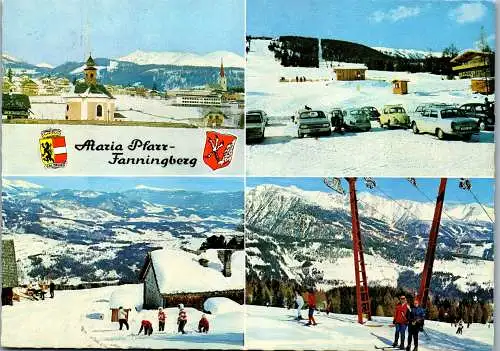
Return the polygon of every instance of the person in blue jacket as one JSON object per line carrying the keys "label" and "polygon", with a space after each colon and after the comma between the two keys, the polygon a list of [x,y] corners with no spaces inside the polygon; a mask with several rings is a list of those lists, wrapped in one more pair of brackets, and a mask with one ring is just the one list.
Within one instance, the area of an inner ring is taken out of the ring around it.
{"label": "person in blue jacket", "polygon": [[420,331],[423,331],[423,327],[425,318],[425,311],[419,304],[419,300],[417,296],[414,301],[413,305],[410,309],[408,321],[408,344],[405,351],[410,351],[411,347],[412,339],[413,339],[414,346],[413,351],[418,351],[418,335]]}

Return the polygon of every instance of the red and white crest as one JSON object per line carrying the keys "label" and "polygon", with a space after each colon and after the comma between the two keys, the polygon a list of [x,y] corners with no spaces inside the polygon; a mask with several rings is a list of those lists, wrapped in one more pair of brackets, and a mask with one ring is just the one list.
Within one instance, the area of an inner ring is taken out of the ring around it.
{"label": "red and white crest", "polygon": [[215,170],[226,167],[231,163],[236,142],[237,138],[236,136],[228,134],[223,134],[212,131],[206,131],[206,141],[203,154],[203,159],[205,163],[213,170]]}
{"label": "red and white crest", "polygon": [[62,134],[60,129],[48,129],[41,132],[41,136],[39,140],[39,146],[40,150],[41,160],[45,167],[50,168],[60,168],[65,166],[67,161],[67,153],[65,137]]}

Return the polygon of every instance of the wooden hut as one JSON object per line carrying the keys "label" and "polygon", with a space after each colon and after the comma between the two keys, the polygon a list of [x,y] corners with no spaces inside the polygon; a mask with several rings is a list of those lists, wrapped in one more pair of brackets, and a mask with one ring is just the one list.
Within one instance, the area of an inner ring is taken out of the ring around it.
{"label": "wooden hut", "polygon": [[365,80],[365,73],[367,69],[367,67],[362,65],[356,65],[354,66],[339,66],[335,68],[334,69],[335,74],[338,81],[348,81],[361,80]]}
{"label": "wooden hut", "polygon": [[18,280],[17,265],[16,261],[14,241],[10,239],[11,240],[2,240],[2,305],[13,305],[13,288],[18,286]]}
{"label": "wooden hut", "polygon": [[408,93],[408,80],[402,80],[398,79],[392,81],[393,89],[393,94],[398,94],[403,95]]}
{"label": "wooden hut", "polygon": [[494,78],[474,78],[472,79],[471,80],[471,86],[472,92],[477,93],[484,94],[488,95],[494,93],[495,89],[495,82]]}
{"label": "wooden hut", "polygon": [[109,307],[111,311],[111,322],[118,322],[118,312],[120,307],[122,307],[126,313],[126,319],[129,320],[129,313],[133,308],[137,310],[142,304],[142,298],[141,293],[142,289],[141,286],[130,287],[128,286],[120,286],[115,289],[111,295],[109,301]]}

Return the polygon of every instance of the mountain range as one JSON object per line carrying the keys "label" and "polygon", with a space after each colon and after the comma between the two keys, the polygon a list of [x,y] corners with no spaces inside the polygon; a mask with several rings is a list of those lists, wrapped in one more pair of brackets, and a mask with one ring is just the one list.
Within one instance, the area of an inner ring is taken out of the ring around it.
{"label": "mountain range", "polygon": [[[246,243],[248,259],[247,274],[263,278],[292,279],[302,282],[312,281],[317,285],[327,288],[345,284],[354,285],[354,276],[351,231],[351,217],[348,197],[334,193],[305,191],[295,187],[283,187],[267,184],[247,189],[246,208],[247,239]],[[394,200],[371,193],[359,193],[358,198],[359,214],[369,281],[373,285],[388,285],[415,288],[421,271],[435,204],[406,200]],[[493,252],[494,226],[477,204],[446,204],[439,232],[433,287],[434,291],[458,294],[476,289],[493,289]],[[493,208],[487,208],[489,215],[493,218]]]}
{"label": "mountain range", "polygon": [[183,247],[196,250],[211,235],[222,235],[228,238],[242,235],[243,192],[200,192],[181,190],[170,191],[143,186],[118,192],[71,190],[53,190],[25,181],[7,179],[3,181],[2,200],[2,225],[4,238],[13,238],[16,246],[16,252],[22,280],[39,279],[50,277],[54,279],[65,279],[74,283],[116,280],[132,282],[137,281],[138,270],[142,267],[147,252],[158,247]]}
{"label": "mountain range", "polygon": [[[244,87],[244,58],[229,52],[216,52],[205,55],[199,55],[187,53],[158,53],[137,51],[119,59],[99,58],[95,59],[101,83],[128,86],[143,86],[150,89],[155,88],[162,91],[172,89],[201,87],[212,84],[216,84],[219,76],[221,59],[224,59],[224,67],[229,89],[230,87]],[[85,62],[69,62],[53,67],[49,64],[41,63],[36,65],[28,63],[4,53],[1,58],[5,73],[10,67],[15,75],[27,74],[35,78],[50,76],[66,77],[71,80],[82,78]]]}

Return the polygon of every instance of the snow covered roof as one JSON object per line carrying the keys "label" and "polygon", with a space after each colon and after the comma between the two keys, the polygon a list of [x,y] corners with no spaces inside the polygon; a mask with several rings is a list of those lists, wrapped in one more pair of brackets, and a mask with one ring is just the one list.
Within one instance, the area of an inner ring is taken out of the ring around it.
{"label": "snow covered roof", "polygon": [[[222,265],[217,256],[215,250],[208,250],[202,257],[185,251],[169,249],[154,250],[150,254],[151,261],[157,281],[159,290],[161,294],[169,294],[191,292],[201,292],[244,289],[245,251],[235,251],[231,257],[231,269],[232,273],[231,277],[224,277],[221,271]],[[209,260],[208,266],[204,267],[198,262],[200,258],[205,258]]]}
{"label": "snow covered roof", "polygon": [[457,56],[449,61],[453,63],[458,62],[462,62],[470,60],[472,57],[477,56],[487,56],[491,55],[491,53],[485,52],[478,50],[471,49],[467,49],[460,52]]}
{"label": "snow covered roof", "polygon": [[367,70],[368,68],[367,66],[363,64],[349,63],[343,63],[339,65],[334,67],[334,71],[336,71],[338,69],[356,69]]}

